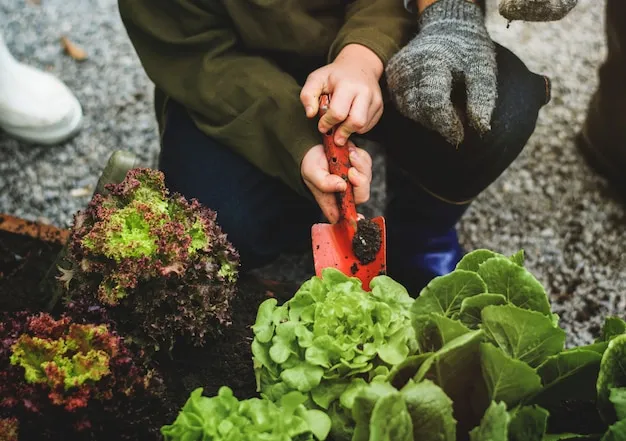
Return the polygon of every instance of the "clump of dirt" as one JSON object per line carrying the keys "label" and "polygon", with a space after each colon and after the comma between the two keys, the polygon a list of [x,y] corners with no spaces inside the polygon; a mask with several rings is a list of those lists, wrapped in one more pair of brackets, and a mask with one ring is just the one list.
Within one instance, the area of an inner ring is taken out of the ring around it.
{"label": "clump of dirt", "polygon": [[375,260],[376,255],[380,249],[382,241],[380,227],[372,221],[368,219],[360,219],[357,223],[357,230],[354,236],[352,243],[353,250],[355,255],[363,265],[369,264]]}

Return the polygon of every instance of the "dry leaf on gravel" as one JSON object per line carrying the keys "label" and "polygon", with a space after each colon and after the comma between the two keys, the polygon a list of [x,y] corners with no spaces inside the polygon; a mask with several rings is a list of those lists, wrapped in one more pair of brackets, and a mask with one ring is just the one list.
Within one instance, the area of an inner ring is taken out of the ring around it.
{"label": "dry leaf on gravel", "polygon": [[65,51],[69,56],[78,61],[86,60],[87,56],[86,51],[71,41],[66,37],[62,35],[61,41]]}

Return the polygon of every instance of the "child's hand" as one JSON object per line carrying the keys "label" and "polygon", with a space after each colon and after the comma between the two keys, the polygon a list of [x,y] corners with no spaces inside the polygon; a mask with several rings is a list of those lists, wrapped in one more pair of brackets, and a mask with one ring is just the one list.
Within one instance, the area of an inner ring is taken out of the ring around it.
{"label": "child's hand", "polygon": [[353,44],[349,44],[343,49],[333,63],[316,70],[309,75],[300,95],[301,101],[309,118],[315,117],[318,113],[320,95],[325,94],[331,94],[330,107],[325,115],[321,118],[318,125],[320,132],[325,133],[333,127],[340,124],[337,128],[334,141],[337,145],[343,146],[352,133],[364,134],[376,125],[383,113],[383,103],[379,80],[383,71],[382,61],[369,49],[364,46]]}
{"label": "child's hand", "polygon": [[[326,218],[332,223],[338,222],[339,214],[335,193],[346,190],[346,184],[342,178],[329,172],[329,167],[323,145],[319,144],[311,148],[304,157],[301,164],[301,174],[305,183],[312,193]],[[366,202],[370,196],[370,187],[372,176],[372,161],[370,156],[366,151],[355,146],[351,141],[347,143],[350,150],[350,161],[352,166],[349,170],[348,177],[353,186],[356,205]]]}

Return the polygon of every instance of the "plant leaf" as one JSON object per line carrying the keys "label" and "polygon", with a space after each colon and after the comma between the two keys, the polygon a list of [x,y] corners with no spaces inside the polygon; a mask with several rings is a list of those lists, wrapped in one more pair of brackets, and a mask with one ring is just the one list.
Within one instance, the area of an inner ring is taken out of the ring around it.
{"label": "plant leaf", "polygon": [[330,432],[331,426],[331,421],[327,414],[321,410],[313,409],[309,409],[299,414],[306,422],[314,436],[319,440],[325,440]]}
{"label": "plant leaf", "polygon": [[464,299],[487,291],[487,287],[485,283],[475,272],[460,270],[456,270],[446,275],[434,278],[422,291],[419,296],[414,302],[411,309],[411,313],[415,315],[420,315],[432,313],[437,313],[447,317],[452,317],[460,311],[461,303]]}
{"label": "plant leaf", "polygon": [[601,435],[587,435],[568,433],[564,433],[560,434],[546,434],[542,440],[543,441],[599,441]]}
{"label": "plant leaf", "polygon": [[429,379],[439,386],[454,400],[454,395],[463,390],[463,385],[467,383],[466,377],[472,372],[472,367],[478,360],[478,348],[484,335],[482,330],[477,330],[466,333],[449,342],[429,358],[423,362],[413,380],[418,383],[424,379]]}
{"label": "plant leaf", "polygon": [[273,313],[278,302],[275,298],[270,298],[261,303],[258,308],[255,324],[251,327],[257,340],[261,343],[269,343],[273,336],[274,330]]}
{"label": "plant leaf", "polygon": [[619,420],[626,419],[626,388],[611,388],[609,398],[614,405],[618,421]]}
{"label": "plant leaf", "polygon": [[377,401],[373,409],[370,424],[370,436],[369,441],[413,441],[413,429],[411,417],[407,409],[405,402],[399,392],[384,396]]}
{"label": "plant leaf", "polygon": [[507,298],[500,294],[483,293],[472,297],[465,298],[462,303],[459,315],[459,320],[466,326],[473,329],[477,328],[482,321],[481,312],[486,306],[495,305],[503,305],[507,303]]}
{"label": "plant leaf", "polygon": [[513,262],[508,258],[494,257],[481,264],[478,270],[478,275],[484,280],[487,285],[489,293],[495,293],[504,295],[509,302],[521,308],[533,310],[548,315],[551,313],[549,301],[545,289],[541,284],[529,271]]}
{"label": "plant leaf", "polygon": [[510,260],[518,265],[523,267],[525,263],[525,255],[524,250],[519,250],[517,253],[513,254],[510,258]]}
{"label": "plant leaf", "polygon": [[600,441],[622,441],[626,440],[626,419],[617,422],[609,427],[608,431],[603,436]]}
{"label": "plant leaf", "polygon": [[355,397],[352,409],[352,415],[355,422],[354,435],[351,441],[370,441],[371,420],[373,411],[376,404],[381,398],[390,395],[394,396],[399,392],[388,383],[372,383],[360,389]]}
{"label": "plant leaf", "polygon": [[549,414],[547,410],[537,406],[523,406],[512,413],[509,428],[509,441],[542,441],[546,431]]}
{"label": "plant leaf", "polygon": [[610,400],[610,389],[615,388],[626,387],[626,334],[622,334],[614,338],[609,342],[608,347],[602,357],[599,374],[597,380],[598,402],[598,408],[602,417],[607,424],[613,424],[617,419],[616,411]]}
{"label": "plant leaf", "polygon": [[425,361],[433,355],[433,353],[428,352],[407,357],[402,363],[395,365],[388,375],[386,380],[396,388],[399,389],[406,385],[409,380],[414,377],[421,366]]}
{"label": "plant leaf", "polygon": [[470,329],[466,327],[460,322],[443,316],[436,313],[431,313],[427,315],[421,315],[414,317],[413,323],[417,339],[420,352],[424,353],[429,352],[434,352],[440,349],[445,345],[456,338],[470,331]]}
{"label": "plant leaf", "polygon": [[470,431],[470,441],[508,441],[508,428],[510,420],[510,416],[507,411],[505,403],[492,401],[481,421],[480,425]]}
{"label": "plant leaf", "polygon": [[626,333],[626,322],[618,317],[612,316],[606,318],[601,332],[601,336],[598,340],[598,342],[607,342],[611,340],[615,337],[622,334]]}
{"label": "plant leaf", "polygon": [[479,266],[485,261],[494,257],[505,257],[504,255],[485,249],[478,249],[464,255],[457,265],[455,270],[463,270],[475,272],[478,272]]}
{"label": "plant leaf", "polygon": [[479,346],[484,337],[482,330],[468,332],[451,341],[423,362],[414,378],[416,384],[425,379],[431,381],[443,389],[446,394],[454,402],[455,417],[459,423],[457,430],[461,433],[467,433],[472,426],[477,424],[488,404],[477,411],[473,409],[472,401],[477,389],[484,392],[485,387],[481,374]]}
{"label": "plant leaf", "polygon": [[504,401],[508,406],[513,407],[525,398],[537,392],[541,387],[541,379],[537,374],[530,366],[523,362],[512,358],[507,355],[500,349],[489,343],[481,343],[480,348],[482,372],[487,386],[488,397],[490,401]]}
{"label": "plant leaf", "polygon": [[413,435],[412,440],[427,441],[456,441],[456,421],[454,417],[453,406],[452,400],[448,397],[442,389],[429,380],[425,380],[417,384],[411,380],[401,391],[413,424]]}
{"label": "plant leaf", "polygon": [[557,354],[548,358],[537,368],[537,372],[541,378],[543,386],[542,390],[532,398],[530,402],[541,405],[549,410],[560,405],[565,401],[595,400],[596,396],[595,382],[600,368],[601,355],[596,352],[582,349],[576,349]]}
{"label": "plant leaf", "polygon": [[293,367],[286,369],[281,372],[280,377],[290,388],[303,392],[308,392],[320,384],[324,371],[321,367],[312,365],[305,362],[300,362]]}
{"label": "plant leaf", "polygon": [[498,306],[488,306],[483,309],[481,315],[483,328],[487,337],[489,338],[509,356],[522,361],[533,367],[537,366],[550,356],[557,354],[563,350],[566,336],[565,331],[555,326],[549,317],[538,312],[517,307],[513,305],[500,305]]}

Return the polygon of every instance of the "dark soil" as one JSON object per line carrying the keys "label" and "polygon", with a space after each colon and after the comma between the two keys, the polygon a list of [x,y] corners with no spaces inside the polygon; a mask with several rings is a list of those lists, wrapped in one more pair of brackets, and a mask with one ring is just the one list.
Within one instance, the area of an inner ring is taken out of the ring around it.
{"label": "dark soil", "polygon": [[166,382],[170,382],[169,389],[175,392],[172,398],[181,408],[191,392],[198,387],[203,387],[203,394],[209,396],[216,395],[221,386],[229,386],[240,400],[257,396],[255,377],[253,369],[251,346],[253,338],[251,327],[255,323],[258,307],[262,301],[274,296],[282,302],[294,294],[298,287],[281,284],[271,284],[251,276],[242,275],[239,282],[238,293],[232,305],[232,325],[223,331],[221,336],[210,342],[203,349],[179,344],[175,348],[170,359],[162,359],[162,370],[166,373]]}
{"label": "dark soil", "polygon": [[[204,395],[211,396],[216,394],[221,386],[229,386],[240,400],[257,396],[251,349],[253,334],[251,328],[255,321],[259,304],[270,297],[275,297],[282,303],[293,295],[298,288],[295,284],[276,283],[241,274],[238,286],[238,293],[232,305],[232,325],[223,330],[221,335],[200,348],[178,344],[171,355],[163,354],[156,357],[155,364],[166,382],[168,401],[169,419],[158,424],[170,424],[191,393],[196,387],[202,387]],[[0,309],[7,311],[25,310],[34,311],[44,310],[48,300],[42,301],[40,283],[54,263],[62,247],[26,236],[0,231]]]}
{"label": "dark soil", "polygon": [[357,230],[352,243],[353,250],[356,256],[363,265],[369,264],[374,261],[381,246],[381,234],[380,227],[375,223],[368,219],[360,219],[357,224]]}
{"label": "dark soil", "polygon": [[55,260],[62,248],[61,244],[41,241],[23,235],[0,230],[0,311],[15,311],[21,309],[39,310],[43,308],[47,298],[40,289],[40,282]]}

